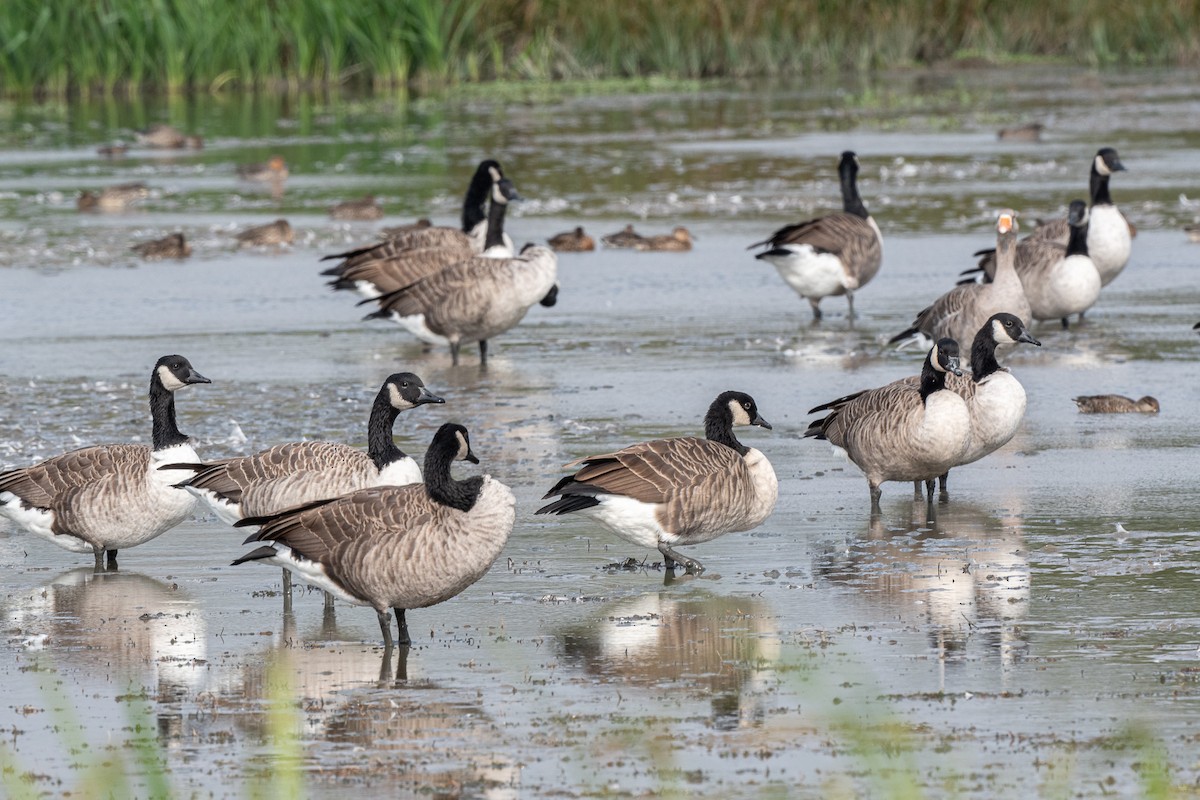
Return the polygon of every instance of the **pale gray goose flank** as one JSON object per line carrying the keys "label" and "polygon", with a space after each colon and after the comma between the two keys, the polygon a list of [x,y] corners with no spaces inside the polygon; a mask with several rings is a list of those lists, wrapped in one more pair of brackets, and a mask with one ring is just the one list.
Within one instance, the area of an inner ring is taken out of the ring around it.
{"label": "pale gray goose flank", "polygon": [[[1114,148],[1106,147],[1100,149],[1092,160],[1089,178],[1089,191],[1090,201],[1087,243],[1089,253],[1100,275],[1102,287],[1106,285],[1120,274],[1130,259],[1133,230],[1128,221],[1113,202],[1109,190],[1109,180],[1113,173],[1126,170]],[[1065,247],[1069,244],[1070,230],[1069,218],[1057,218],[1036,227],[1029,237],[1051,241]],[[992,250],[981,250],[975,254],[982,257],[979,264],[989,276],[994,272],[994,256]]]}
{"label": "pale gray goose flank", "polygon": [[198,460],[189,438],[180,432],[176,424],[174,393],[189,385],[210,383],[181,355],[167,355],[157,360],[150,377],[149,402],[152,419],[152,445],[114,444],[89,447],[58,455],[35,465],[0,473],[0,513],[28,531],[72,552],[93,552],[97,571],[107,566],[115,570],[117,551],[145,543],[184,521],[194,508],[196,498],[174,486],[185,474],[160,468],[163,464]]}
{"label": "pale gray goose flank", "polygon": [[322,274],[337,276],[327,284],[335,290],[355,290],[366,299],[373,299],[411,284],[440,270],[450,264],[478,255],[503,259],[513,255],[511,240],[506,237],[503,229],[505,214],[509,201],[521,199],[510,181],[501,178],[491,186],[485,239],[481,253],[471,242],[461,238],[441,245],[411,244],[411,237],[393,239],[373,247],[339,256],[346,257],[342,264],[327,270]]}
{"label": "pale gray goose flank", "polygon": [[971,422],[967,405],[961,396],[946,387],[947,373],[961,375],[958,344],[953,340],[943,338],[932,347],[924,361],[919,386],[904,378],[875,389],[855,393],[815,407],[809,413],[830,412],[809,425],[804,437],[826,440],[843,451],[866,475],[869,486],[872,512],[880,509],[881,484],[888,481],[925,481],[930,489],[928,501],[932,502],[932,481],[959,462],[970,444]]}
{"label": "pale gray goose flank", "polygon": [[750,247],[769,246],[767,250],[755,256],[774,265],[785,282],[798,294],[809,301],[815,319],[821,319],[820,299],[827,296],[846,295],[851,320],[854,316],[853,300],[855,291],[868,283],[878,273],[882,258],[882,237],[879,228],[868,212],[858,192],[856,180],[859,165],[855,153],[847,151],[842,154],[838,169],[843,199],[843,211],[781,228],[769,238]]}
{"label": "pale gray goose flank", "polygon": [[[351,603],[375,608],[386,648],[411,643],[405,611],[438,604],[462,592],[486,573],[507,542],[515,521],[515,498],[508,487],[487,475],[458,480],[451,476],[451,465],[456,459],[479,463],[471,449],[466,428],[449,422],[437,431],[424,459],[425,484],[369,488],[273,516],[242,519],[237,526],[262,526],[245,543],[261,543],[260,547],[233,562],[262,561],[284,567],[301,579]],[[393,639],[388,611],[394,610],[399,636]]]}
{"label": "pale gray goose flank", "polygon": [[426,342],[449,344],[453,364],[457,365],[462,343],[479,342],[481,364],[487,366],[487,340],[514,327],[535,303],[551,307],[557,300],[557,255],[547,247],[527,243],[519,256],[511,258],[494,258],[479,256],[460,261],[407,286],[378,298],[380,309],[366,317],[393,320]]}
{"label": "pale gray goose flank", "polygon": [[1137,400],[1124,396],[1112,394],[1104,395],[1080,396],[1072,398],[1081,413],[1141,413],[1158,414],[1161,406],[1155,397],[1145,396]]}
{"label": "pale gray goose flank", "polygon": [[[971,350],[971,375],[947,374],[945,382],[946,387],[960,395],[966,402],[971,422],[970,443],[955,467],[973,463],[1003,446],[1014,436],[1023,418],[1026,407],[1026,391],[1008,369],[1000,365],[996,357],[997,347],[1025,343],[1041,346],[1016,315],[1001,312],[992,316],[975,335]],[[939,477],[940,496],[947,497],[948,470]],[[914,495],[919,499],[922,488],[918,482],[914,487]],[[915,386],[919,385],[919,378],[915,376],[905,379]]]}
{"label": "pale gray goose flank", "polygon": [[743,445],[734,434],[733,427],[753,425],[772,428],[759,414],[755,400],[743,392],[725,391],[712,402],[704,418],[705,438],[685,437],[654,440],[631,445],[616,452],[582,458],[565,465],[580,470],[561,479],[542,499],[559,498],[537,510],[536,514],[584,513],[627,541],[661,552],[666,570],[672,571],[678,562],[690,573],[700,573],[705,568],[696,560],[679,555],[673,547],[707,542],[727,533],[749,530],[761,524],[773,511],[778,495],[778,481],[769,460],[759,450]]}
{"label": "pale gray goose flank", "polygon": [[973,341],[975,334],[993,314],[1002,312],[1013,313],[1027,326],[1031,318],[1030,305],[1015,269],[1015,252],[1018,227],[1015,212],[1005,209],[999,215],[996,223],[998,263],[996,279],[990,283],[961,283],[942,295],[919,313],[913,325],[890,339],[889,343],[904,343],[924,337],[933,340],[949,338],[959,341]]}

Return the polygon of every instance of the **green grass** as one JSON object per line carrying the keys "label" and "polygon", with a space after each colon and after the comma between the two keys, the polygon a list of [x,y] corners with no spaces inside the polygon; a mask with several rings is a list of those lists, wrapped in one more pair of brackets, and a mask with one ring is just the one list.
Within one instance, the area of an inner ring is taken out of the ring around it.
{"label": "green grass", "polygon": [[1035,0],[755,0],[593,0],[585,4],[568,0],[265,0],[4,0],[0,5],[0,90],[6,93],[133,92],[145,90],[300,87],[351,84],[387,88],[495,80],[553,80],[661,76],[678,79],[793,75],[923,64],[966,58],[1000,61],[1049,58],[1090,65],[1195,65],[1200,63],[1200,5],[1190,0],[1065,0],[1053,4]]}

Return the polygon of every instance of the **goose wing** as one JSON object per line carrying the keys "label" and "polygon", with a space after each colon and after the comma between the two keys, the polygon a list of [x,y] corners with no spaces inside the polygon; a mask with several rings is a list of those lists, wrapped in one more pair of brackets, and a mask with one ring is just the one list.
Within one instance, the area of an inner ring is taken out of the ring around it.
{"label": "goose wing", "polygon": [[32,466],[0,474],[0,491],[7,491],[19,497],[28,505],[41,508],[55,508],[60,504],[65,493],[108,477],[122,469],[137,469],[139,477],[149,468],[150,450],[144,445],[114,444],[84,448],[59,455]]}

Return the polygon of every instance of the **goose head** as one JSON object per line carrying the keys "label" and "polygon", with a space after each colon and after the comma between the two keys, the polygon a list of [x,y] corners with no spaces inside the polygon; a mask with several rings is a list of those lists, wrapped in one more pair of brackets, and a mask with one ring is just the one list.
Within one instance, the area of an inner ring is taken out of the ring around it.
{"label": "goose head", "polygon": [[1099,150],[1094,160],[1094,168],[1097,173],[1104,176],[1108,176],[1117,171],[1125,171],[1126,169],[1120,160],[1117,152],[1114,148],[1106,147]]}
{"label": "goose head", "polygon": [[1071,227],[1087,227],[1089,220],[1089,212],[1086,202],[1077,198],[1071,202],[1069,206],[1068,223]]}
{"label": "goose head", "polygon": [[959,377],[963,374],[960,364],[960,349],[957,341],[951,338],[943,338],[934,344],[929,355],[929,361],[934,370],[945,373],[951,373]]}
{"label": "goose head", "polygon": [[180,355],[167,355],[158,359],[154,368],[152,382],[170,392],[174,392],[189,385],[200,384],[208,384],[212,382],[197,372],[186,358]]}
{"label": "goose head", "polygon": [[754,399],[746,393],[735,391],[726,391],[717,397],[712,406],[711,411],[719,413],[723,416],[728,413],[732,426],[757,426],[772,430],[772,425],[760,416]]}
{"label": "goose head", "polygon": [[420,377],[410,372],[391,374],[384,383],[390,405],[399,410],[407,410],[423,404],[445,404],[444,399],[429,392]]}
{"label": "goose head", "polygon": [[1006,312],[1001,312],[990,317],[984,329],[988,332],[992,341],[999,345],[1005,344],[1026,343],[1041,347],[1041,343],[1030,334],[1019,317]]}

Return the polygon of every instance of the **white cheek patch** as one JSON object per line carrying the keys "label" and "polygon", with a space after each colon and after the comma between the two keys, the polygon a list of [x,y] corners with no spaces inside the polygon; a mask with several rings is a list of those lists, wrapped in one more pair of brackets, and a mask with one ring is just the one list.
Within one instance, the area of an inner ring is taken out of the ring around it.
{"label": "white cheek patch", "polygon": [[187,385],[176,377],[165,365],[158,367],[158,378],[163,387],[169,391],[173,392]]}
{"label": "white cheek patch", "polygon": [[411,408],[413,405],[401,395],[395,384],[388,383],[389,403],[395,408],[400,409],[404,409]]}
{"label": "white cheek patch", "polygon": [[992,339],[997,343],[1002,343],[1012,338],[1004,331],[1003,325],[997,320],[993,320],[992,325]]}
{"label": "white cheek patch", "polygon": [[730,400],[729,405],[734,426],[749,426],[752,422],[747,411],[742,406],[737,400]]}
{"label": "white cheek patch", "polygon": [[934,344],[930,353],[930,362],[934,369],[941,372],[946,372],[941,363],[939,349],[936,343]]}
{"label": "white cheek patch", "polygon": [[494,183],[495,182],[499,182],[502,178],[499,170],[494,167],[489,167],[489,173]]}
{"label": "white cheek patch", "polygon": [[465,460],[470,450],[468,442],[461,432],[456,432],[456,436],[459,442],[459,448],[457,456],[457,460]]}
{"label": "white cheek patch", "polygon": [[1110,176],[1112,172],[1104,161],[1103,157],[1098,155],[1095,159],[1095,166],[1098,173],[1103,176]]}
{"label": "white cheek patch", "polygon": [[493,202],[500,204],[506,204],[508,201],[501,190],[498,183],[493,183],[492,194]]}

